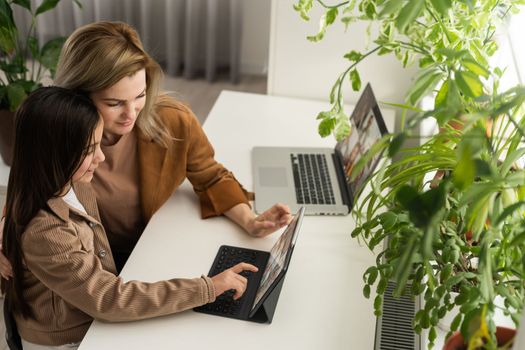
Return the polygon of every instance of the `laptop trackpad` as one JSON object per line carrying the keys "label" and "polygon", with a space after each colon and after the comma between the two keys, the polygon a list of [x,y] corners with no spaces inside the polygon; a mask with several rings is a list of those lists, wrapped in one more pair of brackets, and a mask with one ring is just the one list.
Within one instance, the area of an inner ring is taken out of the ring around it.
{"label": "laptop trackpad", "polygon": [[271,187],[287,187],[286,172],[286,168],[282,167],[260,167],[259,172],[260,186]]}

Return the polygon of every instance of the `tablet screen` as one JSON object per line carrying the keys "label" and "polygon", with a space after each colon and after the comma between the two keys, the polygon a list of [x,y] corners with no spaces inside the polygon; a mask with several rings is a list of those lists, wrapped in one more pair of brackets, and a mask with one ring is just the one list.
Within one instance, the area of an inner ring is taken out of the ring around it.
{"label": "tablet screen", "polygon": [[286,268],[290,258],[291,252],[297,236],[296,234],[299,228],[300,219],[304,212],[304,208],[301,208],[283,234],[279,238],[270,251],[270,256],[261,280],[254,302],[252,310],[254,311],[263,297],[273,284],[281,273]]}

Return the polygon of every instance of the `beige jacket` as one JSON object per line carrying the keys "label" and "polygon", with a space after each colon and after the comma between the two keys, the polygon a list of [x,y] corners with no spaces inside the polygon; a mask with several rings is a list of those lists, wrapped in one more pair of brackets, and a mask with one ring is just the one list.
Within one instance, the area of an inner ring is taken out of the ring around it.
{"label": "beige jacket", "polygon": [[47,345],[58,345],[80,341],[88,330],[93,318],[111,322],[136,320],[170,314],[215,301],[215,292],[212,281],[207,277],[191,279],[174,279],[152,283],[133,281],[125,282],[115,274],[115,267],[109,245],[103,228],[100,223],[95,197],[89,184],[81,184],[74,186],[77,196],[89,215],[84,214],[70,207],[60,198],[49,199],[47,210],[41,210],[28,226],[22,237],[22,247],[27,268],[24,273],[24,296],[30,305],[35,317],[24,319],[18,315],[14,315],[21,337],[30,342]]}
{"label": "beige jacket", "polygon": [[140,179],[140,193],[143,217],[147,223],[155,212],[163,205],[181,183],[188,177],[200,199],[202,216],[204,218],[223,214],[227,210],[239,203],[246,203],[253,198],[253,193],[246,192],[230,172],[214,159],[214,151],[197,119],[189,109],[181,104],[174,107],[160,107],[159,113],[165,126],[174,139],[167,147],[163,147],[147,137],[135,127],[138,137],[139,171]]}

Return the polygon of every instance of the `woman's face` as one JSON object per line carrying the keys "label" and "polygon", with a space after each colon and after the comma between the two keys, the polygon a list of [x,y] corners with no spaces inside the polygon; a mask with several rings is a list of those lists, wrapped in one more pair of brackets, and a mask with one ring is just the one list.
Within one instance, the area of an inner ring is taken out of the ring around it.
{"label": "woman's face", "polygon": [[101,114],[104,121],[103,143],[108,145],[113,144],[118,141],[121,136],[131,132],[135,124],[136,120],[146,101],[146,73],[144,68],[129,76],[125,77],[112,86],[103,90],[91,93],[91,98]]}
{"label": "woman's face", "polygon": [[101,118],[94,132],[93,138],[90,143],[87,147],[87,151],[86,156],[77,170],[73,175],[72,180],[74,182],[90,182],[93,177],[93,173],[100,163],[104,161],[105,157],[101,149],[100,145],[104,128],[104,122]]}

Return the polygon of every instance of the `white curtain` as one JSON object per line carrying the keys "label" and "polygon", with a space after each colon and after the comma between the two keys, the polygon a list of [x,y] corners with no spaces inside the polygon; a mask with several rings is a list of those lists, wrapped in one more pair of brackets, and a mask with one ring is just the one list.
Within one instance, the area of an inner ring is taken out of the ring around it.
{"label": "white curtain", "polygon": [[[205,77],[209,81],[215,80],[218,73],[227,72],[231,81],[237,82],[239,77],[240,55],[241,12],[242,0],[80,0],[83,6],[82,10],[75,5],[72,0],[62,0],[55,9],[37,17],[38,42],[42,43],[57,36],[68,36],[76,27],[92,22],[102,20],[122,21],[131,24],[139,33],[147,51],[160,63],[169,75],[182,75],[187,78]],[[15,7],[15,19],[19,25],[29,27],[29,19],[24,14],[24,10]],[[31,0],[33,8],[37,7],[43,0]]]}

